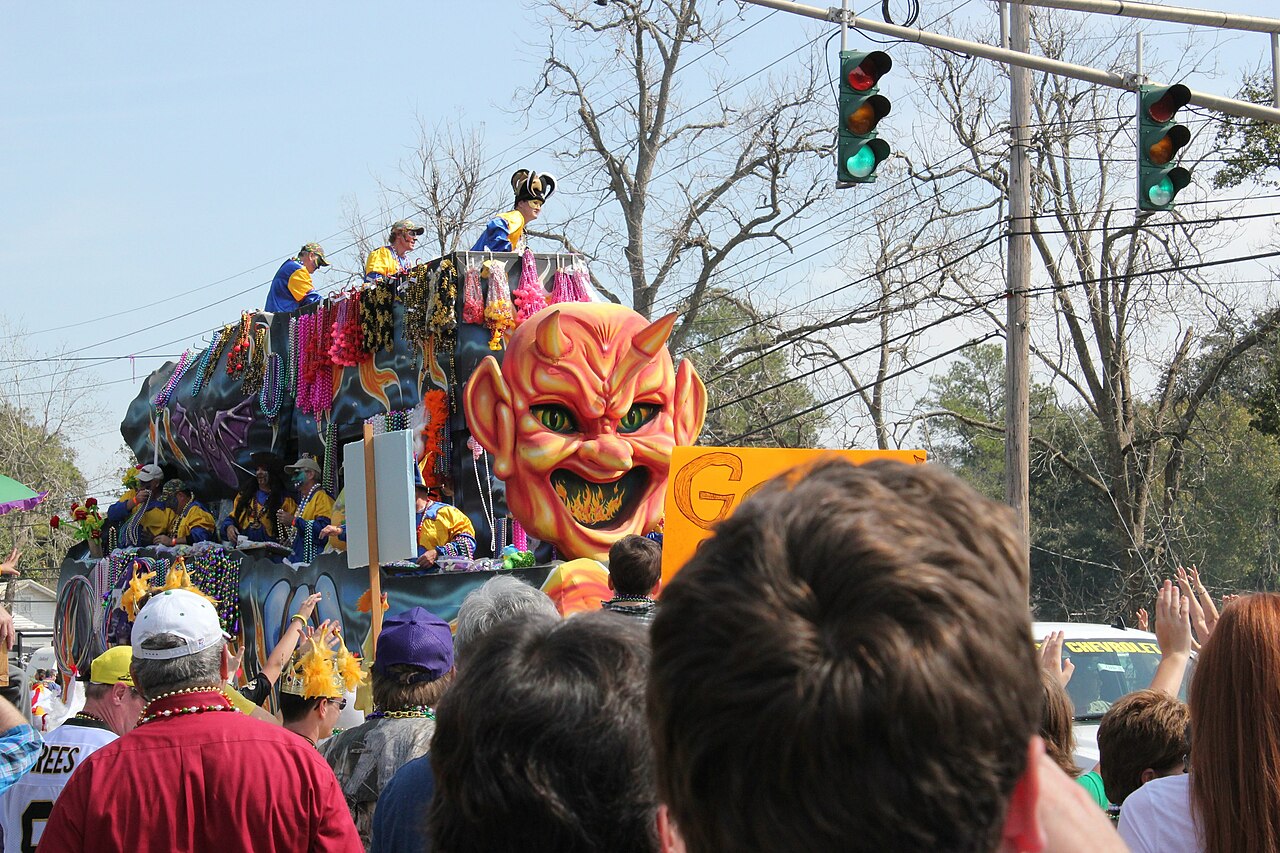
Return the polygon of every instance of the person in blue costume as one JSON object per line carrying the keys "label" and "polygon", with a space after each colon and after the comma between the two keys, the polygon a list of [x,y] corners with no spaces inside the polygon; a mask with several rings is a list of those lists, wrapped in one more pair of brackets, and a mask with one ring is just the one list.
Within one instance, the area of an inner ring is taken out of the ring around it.
{"label": "person in blue costume", "polygon": [[[465,513],[451,505],[435,500],[432,488],[426,485],[421,469],[421,462],[413,466],[415,489],[415,517],[417,533],[417,565],[423,569],[432,569],[441,557],[473,558],[476,550],[475,530],[472,523]],[[330,525],[321,531],[320,536],[326,538],[336,534],[340,541],[346,541],[346,526]]]}
{"label": "person in blue costume", "polygon": [[156,539],[168,533],[176,516],[160,494],[164,476],[163,471],[157,463],[140,466],[137,473],[137,487],[128,491],[107,510],[106,523],[119,529],[119,547],[142,547],[151,545]]}
{"label": "person in blue costume", "polygon": [[321,301],[321,295],[315,291],[311,276],[318,268],[330,266],[319,243],[310,242],[303,245],[296,257],[287,260],[278,270],[271,284],[265,307],[266,312],[285,312],[294,311],[303,306],[315,304]]}
{"label": "person in blue costume", "polygon": [[322,487],[322,468],[312,456],[302,456],[296,463],[284,469],[297,493],[298,501],[296,512],[290,513],[282,509],[277,511],[277,522],[287,541],[291,541],[292,552],[289,558],[293,564],[312,563],[316,554],[325,545],[319,533],[330,525],[334,504],[333,499]]}
{"label": "person in blue costume", "polygon": [[524,227],[538,218],[543,204],[554,192],[557,180],[550,174],[521,169],[512,175],[511,183],[515,196],[514,209],[499,215],[488,223],[485,230],[473,247],[472,251],[522,252],[525,248]]}
{"label": "person in blue costume", "polygon": [[216,525],[214,517],[203,504],[196,499],[193,490],[181,479],[171,479],[165,483],[162,492],[162,499],[173,509],[174,519],[169,532],[165,535],[156,537],[156,543],[171,546],[182,544],[192,544],[214,540]]}
{"label": "person in blue costume", "polygon": [[240,534],[252,542],[283,541],[277,520],[277,511],[282,510],[289,514],[296,512],[296,502],[287,494],[281,461],[272,453],[254,453],[251,458],[255,468],[254,476],[244,478],[234,501],[232,513],[218,525],[221,538],[234,547]]}

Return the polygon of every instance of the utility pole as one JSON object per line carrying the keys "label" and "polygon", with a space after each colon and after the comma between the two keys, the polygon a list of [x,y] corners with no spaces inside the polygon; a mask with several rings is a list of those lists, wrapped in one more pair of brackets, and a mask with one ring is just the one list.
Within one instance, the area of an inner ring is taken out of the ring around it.
{"label": "utility pole", "polygon": [[[1029,561],[1030,524],[1029,507],[1029,309],[1027,292],[1030,285],[1031,253],[1030,230],[1030,178],[1027,153],[1031,81],[1029,68],[1010,66],[1010,167],[1007,193],[1009,214],[1006,283],[1007,290],[1005,388],[1005,498],[1017,516],[1024,538],[1024,552]],[[1029,8],[1015,3],[1010,10],[1010,50],[1026,54],[1029,50]]]}

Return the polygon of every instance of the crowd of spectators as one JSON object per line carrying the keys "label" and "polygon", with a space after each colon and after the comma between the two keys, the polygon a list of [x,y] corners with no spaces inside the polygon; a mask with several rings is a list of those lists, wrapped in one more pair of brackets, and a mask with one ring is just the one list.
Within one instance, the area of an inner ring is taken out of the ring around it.
{"label": "crowd of spectators", "polygon": [[[1060,633],[1033,641],[1025,549],[1011,513],[935,466],[829,461],[766,483],[724,520],[671,580],[661,584],[661,548],[649,538],[624,537],[610,551],[611,599],[597,612],[562,618],[547,595],[509,575],[497,575],[466,596],[452,626],[422,607],[386,614],[371,668],[372,711],[358,726],[335,730],[361,671],[351,665],[336,623],[309,627],[316,600],[305,601],[256,680],[231,696],[226,685],[239,662],[209,600],[186,588],[155,590],[141,600],[129,646],[109,650],[90,667],[83,711],[44,737],[0,699],[0,817],[5,851],[515,851],[714,853],[721,851],[1183,851],[1280,853],[1280,595],[1257,592],[1217,608],[1194,569],[1160,585],[1152,610],[1162,657],[1149,686],[1109,704],[1098,727],[1099,766],[1077,766],[1068,685],[1075,673]],[[278,690],[283,724],[259,706]],[[1190,668],[1189,704],[1177,697]]]}

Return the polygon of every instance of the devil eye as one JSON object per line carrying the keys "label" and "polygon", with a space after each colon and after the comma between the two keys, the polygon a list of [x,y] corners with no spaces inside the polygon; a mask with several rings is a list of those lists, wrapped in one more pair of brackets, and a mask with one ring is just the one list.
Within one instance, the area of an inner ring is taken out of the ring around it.
{"label": "devil eye", "polygon": [[633,433],[647,424],[658,414],[660,407],[653,404],[636,403],[632,406],[619,422],[619,433]]}
{"label": "devil eye", "polygon": [[578,426],[571,412],[565,406],[553,404],[537,405],[531,407],[531,412],[546,429],[559,434],[570,434],[578,431]]}

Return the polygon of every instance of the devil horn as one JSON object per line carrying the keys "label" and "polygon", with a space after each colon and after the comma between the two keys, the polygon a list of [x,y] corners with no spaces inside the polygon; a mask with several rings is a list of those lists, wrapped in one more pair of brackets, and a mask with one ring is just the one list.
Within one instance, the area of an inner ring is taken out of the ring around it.
{"label": "devil horn", "polygon": [[556,364],[573,351],[573,342],[562,333],[560,325],[560,310],[554,310],[544,319],[540,321],[535,334],[535,342],[537,350],[544,359]]}
{"label": "devil horn", "polygon": [[615,392],[634,380],[645,366],[653,361],[662,350],[670,335],[678,315],[674,312],[655,321],[632,336],[630,347],[620,360],[614,371],[610,388]]}

